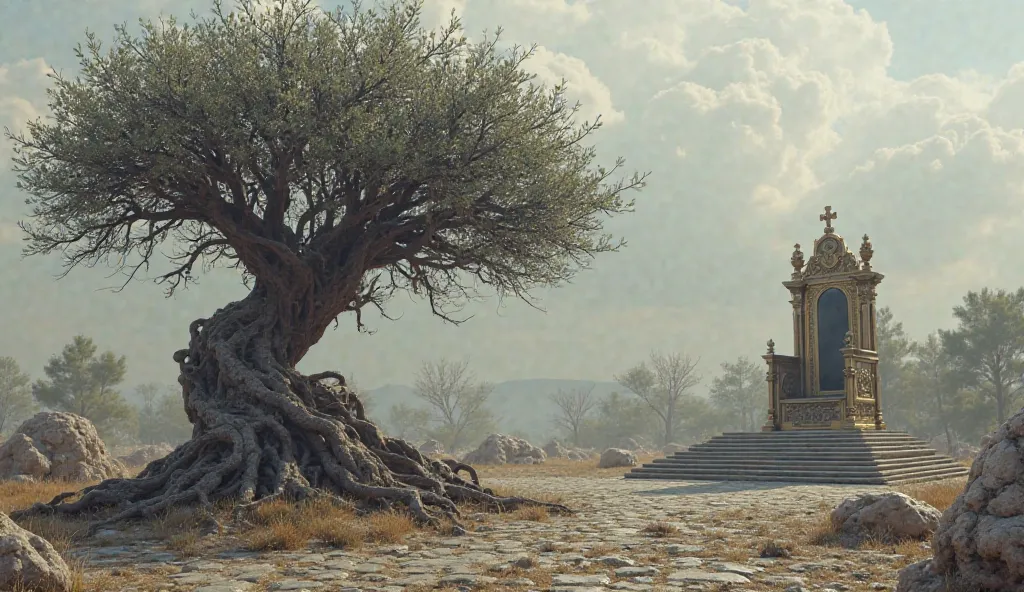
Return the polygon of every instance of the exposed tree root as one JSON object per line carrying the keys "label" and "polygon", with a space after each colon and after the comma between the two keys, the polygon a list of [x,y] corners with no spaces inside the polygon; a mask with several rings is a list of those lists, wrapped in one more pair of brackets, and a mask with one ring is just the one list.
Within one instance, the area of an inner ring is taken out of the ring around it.
{"label": "exposed tree root", "polygon": [[62,493],[49,502],[12,514],[13,518],[38,513],[74,514],[115,507],[115,514],[92,525],[93,530],[129,519],[150,517],[171,507],[196,504],[207,508],[217,500],[232,499],[241,512],[265,500],[327,495],[349,500],[369,509],[403,509],[421,524],[437,524],[446,519],[458,524],[458,503],[472,502],[500,512],[526,505],[542,506],[553,512],[572,513],[567,507],[519,497],[498,497],[475,482],[465,481],[444,461],[427,458],[406,441],[385,436],[375,425],[367,421],[358,397],[347,389],[342,375],[328,371],[306,377],[284,363],[278,322],[268,311],[263,300],[251,297],[219,310],[212,318],[192,322],[190,348],[176,352],[186,411],[194,426],[193,438],[164,458],[152,462],[134,479],[111,479],[78,492]]}

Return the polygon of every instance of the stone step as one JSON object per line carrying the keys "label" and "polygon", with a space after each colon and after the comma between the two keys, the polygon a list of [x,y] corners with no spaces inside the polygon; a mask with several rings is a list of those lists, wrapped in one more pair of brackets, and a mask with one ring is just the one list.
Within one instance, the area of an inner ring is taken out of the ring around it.
{"label": "stone step", "polygon": [[828,438],[790,438],[786,437],[764,438],[732,438],[716,436],[700,444],[710,444],[715,443],[750,446],[766,444],[773,445],[823,445],[834,446],[854,444],[878,446],[879,445],[906,445],[910,444],[923,445],[929,445],[925,442],[915,438],[862,438],[858,437]]}
{"label": "stone step", "polygon": [[818,474],[806,475],[759,475],[755,476],[741,473],[707,473],[695,474],[681,471],[669,473],[645,472],[634,471],[625,475],[627,479],[670,481],[734,481],[833,484],[868,485],[894,485],[910,483],[929,482],[964,477],[966,472],[951,469],[943,472],[929,472],[921,474],[907,474],[896,476],[853,476],[831,477]]}
{"label": "stone step", "polygon": [[751,454],[767,453],[772,454],[780,454],[788,452],[857,452],[878,453],[909,451],[907,452],[929,451],[934,453],[935,449],[929,448],[921,443],[901,443],[901,445],[865,445],[861,442],[854,445],[823,445],[813,442],[781,443],[777,442],[767,443],[763,446],[750,445],[746,443],[707,442],[691,447],[684,452],[739,452]]}
{"label": "stone step", "polygon": [[875,472],[809,470],[805,471],[793,470],[762,470],[752,469],[744,470],[706,469],[657,470],[640,468],[626,474],[626,478],[635,479],[649,479],[717,481],[721,480],[740,481],[803,482],[836,483],[889,484],[943,479],[966,476],[968,472],[964,467],[942,467],[925,469]]}
{"label": "stone step", "polygon": [[780,432],[735,432],[722,434],[707,441],[635,469],[626,478],[681,480],[734,480],[783,482],[885,484],[926,481],[965,476],[969,470],[949,457],[938,453],[926,443],[903,432],[871,431],[842,431],[811,430]]}
{"label": "stone step", "polygon": [[856,461],[879,459],[891,459],[929,457],[938,455],[935,451],[930,449],[891,451],[846,450],[824,449],[824,450],[778,451],[770,451],[766,454],[761,451],[737,451],[729,450],[725,451],[693,450],[677,452],[667,458],[679,459],[700,458],[720,458],[724,459],[735,458],[743,459],[756,458],[782,458],[798,460],[826,460],[841,462],[849,460]]}
{"label": "stone step", "polygon": [[712,472],[721,472],[734,473],[743,472],[760,474],[775,473],[809,473],[817,474],[840,473],[882,475],[909,473],[917,473],[929,471],[954,471],[958,473],[965,473],[969,470],[961,465],[944,463],[935,463],[920,465],[892,466],[884,467],[851,467],[835,465],[828,467],[807,467],[796,465],[785,467],[766,467],[752,463],[744,468],[731,466],[727,467],[707,465],[701,466],[693,465],[685,466],[663,466],[657,465],[646,470],[658,472],[676,472],[680,471],[693,473]]}
{"label": "stone step", "polygon": [[833,443],[848,442],[877,443],[924,443],[922,440],[908,436],[883,436],[869,437],[854,435],[847,435],[830,437],[818,436],[814,437],[792,436],[765,436],[721,435],[712,437],[708,442],[723,442],[755,444],[753,443],[776,442],[794,443],[811,442]]}
{"label": "stone step", "polygon": [[850,430],[846,431],[838,430],[796,430],[781,432],[725,432],[713,437],[718,438],[776,439],[785,438],[791,439],[808,438],[833,439],[836,438],[903,438],[918,439],[908,433],[904,432],[869,430]]}
{"label": "stone step", "polygon": [[[754,458],[719,457],[711,455],[698,455],[691,458],[676,458],[672,457],[657,459],[643,466],[655,465],[669,467],[679,467],[709,465],[727,467],[743,466],[752,464],[765,467],[782,467],[796,465],[806,467],[832,467],[836,465],[835,461],[815,459],[793,459],[772,457]],[[866,458],[855,460],[845,460],[841,465],[853,467],[886,468],[900,466],[920,466],[938,463],[950,466],[959,466],[957,462],[950,458],[938,455],[931,456],[890,458]]]}
{"label": "stone step", "polygon": [[808,458],[816,456],[832,458],[839,457],[847,457],[851,458],[862,457],[880,458],[885,457],[889,458],[904,456],[925,456],[938,454],[934,449],[926,448],[873,449],[861,447],[857,448],[810,447],[804,448],[784,448],[772,447],[750,448],[714,447],[703,447],[673,453],[672,457],[684,457],[714,455],[734,455],[763,458],[772,457],[781,457]]}
{"label": "stone step", "polygon": [[834,438],[746,438],[714,437],[702,444],[717,444],[744,445],[749,446],[766,444],[775,445],[820,445],[829,446],[852,445],[907,445],[911,444],[922,445],[928,445],[925,441],[913,438],[862,438],[856,437]]}
{"label": "stone step", "polygon": [[857,476],[874,476],[896,474],[954,470],[961,472],[967,472],[967,468],[947,465],[916,467],[899,467],[880,469],[876,467],[835,467],[830,468],[793,466],[781,468],[775,467],[763,467],[756,464],[751,464],[744,467],[725,467],[703,466],[670,467],[658,466],[652,467],[648,465],[633,470],[632,472],[648,472],[665,473],[682,472],[696,474],[713,473],[747,474],[752,476],[765,475],[807,475],[840,476],[844,475]]}

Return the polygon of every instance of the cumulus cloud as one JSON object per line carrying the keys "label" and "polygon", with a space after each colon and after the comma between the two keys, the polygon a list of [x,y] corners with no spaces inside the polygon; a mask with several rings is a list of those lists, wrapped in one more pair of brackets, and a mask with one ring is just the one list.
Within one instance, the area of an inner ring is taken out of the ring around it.
{"label": "cumulus cloud", "polygon": [[[448,352],[453,358],[468,354],[495,379],[513,376],[604,376],[620,363],[622,344],[633,350],[651,347],[693,347],[710,362],[758,352],[764,336],[789,333],[788,303],[779,282],[789,276],[788,259],[794,241],[808,245],[820,232],[817,215],[826,203],[840,212],[836,227],[856,247],[862,232],[870,234],[876,250],[876,268],[888,275],[879,293],[918,335],[948,321],[950,309],[965,291],[987,285],[1015,288],[1024,272],[1016,254],[1024,249],[1024,62],[1003,73],[929,73],[907,81],[890,75],[895,45],[886,24],[841,0],[650,0],[427,0],[424,25],[442,24],[454,9],[471,38],[501,25],[507,44],[538,45],[537,54],[527,64],[543,83],[567,79],[571,99],[581,101],[583,119],[600,115],[608,125],[596,137],[602,157],[625,156],[629,165],[653,173],[633,215],[609,223],[631,243],[623,253],[599,260],[596,270],[551,297],[548,316],[517,315],[514,329],[526,344],[555,319],[575,343],[587,343],[587,355],[569,360],[554,353],[570,347],[535,348],[510,357],[505,346]],[[0,122],[9,123],[32,117],[41,108],[37,88],[46,63],[0,58]],[[504,326],[482,310],[455,342],[491,343]],[[370,352],[352,362],[367,366],[368,381],[395,379],[392,368],[380,368]],[[408,339],[396,330],[394,340],[378,343],[383,350]],[[424,329],[423,342],[430,343],[432,331]]]}
{"label": "cumulus cloud", "polygon": [[536,82],[551,87],[565,81],[567,100],[580,103],[580,109],[577,115],[579,120],[594,122],[599,115],[604,124],[613,124],[623,121],[625,117],[623,112],[615,108],[609,89],[604,83],[591,73],[588,67],[581,59],[561,53],[554,52],[544,47],[537,47],[530,59],[526,62],[525,67],[536,75]]}
{"label": "cumulus cloud", "polygon": [[[847,230],[854,249],[862,232],[870,233],[879,252],[876,262],[891,273],[881,296],[908,315],[918,315],[916,326],[935,326],[962,293],[1021,265],[1008,259],[1000,265],[998,254],[1022,251],[1024,158],[1024,63],[1001,76],[928,74],[911,80],[896,80],[888,72],[895,47],[885,24],[839,0],[752,0],[744,6],[722,1],[675,0],[642,5],[624,0],[596,0],[585,5],[587,15],[554,32],[543,24],[552,11],[521,4],[503,9],[490,0],[468,0],[463,12],[469,32],[496,23],[509,23],[509,42],[537,42],[590,74],[587,84],[608,89],[588,98],[622,113],[624,124],[608,130],[600,147],[628,156],[635,165],[654,173],[634,219],[620,225],[634,247],[610,266],[634,282],[667,272],[663,259],[681,253],[670,266],[687,281],[688,300],[705,309],[723,290],[748,290],[750,274],[729,274],[696,253],[715,248],[719,260],[743,261],[743,270],[769,266],[785,276],[785,259],[794,241],[809,243],[820,231],[814,223],[823,204],[840,210],[839,231]],[[668,311],[680,285],[667,279],[630,298],[656,301]],[[922,308],[911,286],[943,287],[943,295]],[[751,296],[745,304],[758,308],[764,299]],[[734,216],[747,209],[757,215]]]}

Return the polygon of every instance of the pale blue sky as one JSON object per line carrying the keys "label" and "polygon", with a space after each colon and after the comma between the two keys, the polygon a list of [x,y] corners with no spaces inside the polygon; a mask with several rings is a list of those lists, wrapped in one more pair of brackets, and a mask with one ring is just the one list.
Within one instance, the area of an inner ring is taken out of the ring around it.
{"label": "pale blue sky", "polygon": [[[376,335],[356,337],[351,318],[326,336],[303,364],[308,369],[337,368],[367,386],[410,382],[421,360],[434,356],[469,357],[481,377],[493,380],[535,377],[605,380],[658,348],[700,354],[705,375],[712,376],[724,360],[761,354],[768,336],[789,351],[789,307],[783,281],[794,241],[808,246],[821,231],[817,216],[827,203],[840,212],[835,228],[853,242],[867,231],[876,245],[876,269],[888,275],[878,292],[917,337],[950,323],[949,311],[966,290],[989,285],[1014,289],[1024,282],[1022,215],[1024,208],[1024,109],[1022,75],[1011,67],[1024,61],[1024,3],[1014,0],[850,0],[848,5],[869,13],[859,17],[838,0],[765,0],[728,4],[699,0],[429,0],[428,23],[442,10],[459,6],[470,34],[505,24],[509,41],[542,45],[531,66],[547,81],[565,76],[586,107],[609,122],[597,139],[602,157],[626,156],[630,166],[653,171],[651,186],[638,197],[638,212],[609,224],[631,243],[623,253],[600,258],[574,285],[543,295],[547,315],[515,303],[499,310],[493,301],[472,307],[476,317],[458,329],[430,317],[423,305],[400,296],[391,308],[399,322],[375,321]],[[151,284],[137,284],[118,294],[99,289],[116,284],[100,270],[82,270],[54,283],[52,261],[20,259],[12,223],[25,213],[11,176],[5,169],[0,180],[0,355],[15,355],[32,374],[76,332],[94,336],[101,345],[129,355],[132,382],[174,380],[171,353],[186,344],[188,322],[243,294],[234,277],[223,272],[169,301]],[[73,74],[76,62],[71,49],[88,27],[108,40],[114,24],[170,8],[185,19],[189,8],[205,11],[211,5],[201,0],[7,0],[0,5],[0,125],[14,125],[45,105],[43,63]]]}

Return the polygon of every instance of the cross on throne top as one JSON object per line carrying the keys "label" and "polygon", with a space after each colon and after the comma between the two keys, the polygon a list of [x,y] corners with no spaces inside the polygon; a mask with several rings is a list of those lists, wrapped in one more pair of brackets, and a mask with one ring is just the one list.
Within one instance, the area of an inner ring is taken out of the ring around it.
{"label": "cross on throne top", "polygon": [[782,283],[790,292],[793,315],[794,356],[775,354],[775,341],[769,340],[767,354],[763,356],[768,366],[769,412],[763,431],[813,429],[885,430],[880,407],[875,303],[876,287],[884,277],[870,268],[873,249],[868,236],[864,235],[859,251],[860,259],[848,250],[844,238],[836,234],[831,222],[839,217],[829,205],[818,218],[825,223],[824,233],[814,243],[811,257],[806,261],[798,243],[790,259],[793,270],[790,280]]}

